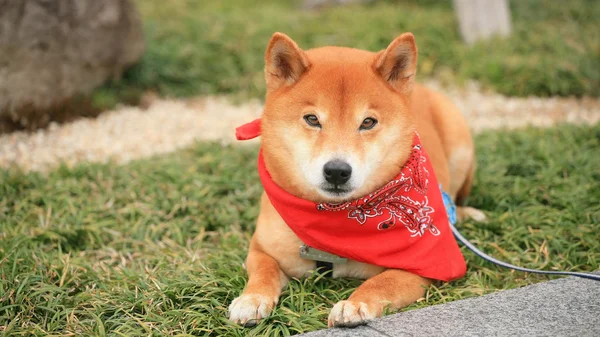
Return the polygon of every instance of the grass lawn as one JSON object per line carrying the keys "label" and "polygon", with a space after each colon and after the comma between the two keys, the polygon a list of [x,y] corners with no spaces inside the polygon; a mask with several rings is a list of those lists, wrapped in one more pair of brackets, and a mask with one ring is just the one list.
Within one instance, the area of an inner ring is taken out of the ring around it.
{"label": "grass lawn", "polygon": [[141,62],[118,81],[110,83],[95,92],[93,101],[96,106],[108,107],[120,102],[136,102],[143,91],[153,90],[164,96],[180,97],[211,94],[232,94],[238,98],[264,97],[263,56],[270,36],[276,31],[286,32],[305,49],[327,45],[340,45],[376,51],[385,48],[400,32],[411,31],[415,34],[419,47],[419,78],[436,77],[453,82],[469,79],[476,79],[504,94],[521,96],[576,95],[600,96],[600,0],[510,0],[513,34],[509,39],[482,42],[469,49],[460,39],[457,21],[450,1],[420,0],[378,0],[367,6],[345,6],[313,11],[300,10],[298,1],[264,0],[233,0],[211,1],[181,0],[136,0],[142,16],[147,43],[147,50]]}
{"label": "grass lawn", "polygon": [[[261,189],[255,168],[256,148],[225,147],[215,144],[197,144],[191,148],[168,155],[134,162],[124,166],[109,164],[90,164],[54,170],[47,176],[0,170],[0,335],[186,335],[237,336],[289,335],[324,328],[329,310],[335,302],[348,296],[359,283],[355,280],[322,280],[315,277],[291,282],[272,316],[250,330],[230,324],[226,318],[228,304],[242,291],[247,279],[242,264],[258,210],[257,204]],[[490,219],[488,224],[462,223],[463,233],[486,252],[515,264],[536,268],[589,271],[598,269],[600,260],[600,171],[600,124],[592,127],[563,126],[546,130],[534,129],[512,132],[490,132],[476,137],[479,167],[475,185],[469,204],[486,211]],[[469,265],[467,276],[458,281],[429,290],[426,299],[408,308],[412,309],[540,282],[548,277],[508,271],[485,262],[463,249]]]}

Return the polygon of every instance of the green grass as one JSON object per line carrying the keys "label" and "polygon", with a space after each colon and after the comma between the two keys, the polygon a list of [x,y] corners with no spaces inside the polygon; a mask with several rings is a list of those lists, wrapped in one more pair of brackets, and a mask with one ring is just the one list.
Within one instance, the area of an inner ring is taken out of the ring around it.
{"label": "green grass", "polygon": [[470,79],[476,79],[504,94],[521,96],[530,95],[546,96],[553,95],[600,95],[600,19],[600,2],[595,0],[556,1],[552,0],[511,0],[513,34],[508,40],[496,39],[478,44],[471,48],[462,43],[450,1],[411,0],[377,1],[367,6],[345,6],[313,11],[299,10],[298,1],[254,0],[197,1],[193,0],[137,0],[142,15],[147,42],[147,50],[141,62],[118,81],[110,83],[96,91],[93,102],[100,106],[110,106],[120,101],[135,102],[144,91],[153,90],[164,96],[181,97],[211,94],[229,94],[239,98],[264,97],[265,88],[262,70],[264,51],[271,35],[276,31],[286,32],[305,49],[327,45],[340,45],[377,51],[386,47],[394,37],[405,31],[412,31],[416,36],[420,51],[419,78],[436,77],[455,83]]}
{"label": "green grass", "polygon": [[[223,147],[216,144],[197,144],[191,148],[168,155],[134,162],[124,166],[109,164],[87,164],[71,168],[60,168],[46,175],[20,173],[16,170],[0,171],[0,335],[26,336],[59,335],[170,335],[253,336],[294,334],[324,328],[329,308],[338,300],[346,298],[360,282],[353,280],[324,280],[314,277],[290,283],[273,315],[252,329],[244,329],[227,322],[227,306],[243,289],[246,279],[242,264],[258,210],[258,200],[261,190],[255,167],[256,148]],[[591,271],[599,269],[600,255],[600,172],[600,124],[592,127],[563,126],[546,130],[534,129],[512,132],[491,132],[477,137],[478,169],[475,186],[469,204],[487,212],[490,220],[487,224],[464,223],[460,225],[463,233],[486,252],[515,264],[536,268]],[[499,268],[462,249],[470,266],[464,279],[429,290],[425,300],[408,308],[412,309],[540,282],[549,278]]]}

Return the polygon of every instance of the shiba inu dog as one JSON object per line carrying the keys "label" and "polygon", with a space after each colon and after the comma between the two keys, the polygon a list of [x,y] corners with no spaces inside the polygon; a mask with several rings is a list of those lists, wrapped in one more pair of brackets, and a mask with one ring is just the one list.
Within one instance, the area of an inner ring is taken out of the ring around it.
{"label": "shiba inu dog", "polygon": [[[465,274],[464,260],[449,228],[447,208],[453,201],[459,204],[469,194],[474,172],[474,146],[466,121],[449,99],[414,82],[417,66],[417,46],[411,33],[400,34],[386,49],[376,53],[343,47],[325,47],[304,51],[286,35],[275,32],[268,45],[265,57],[265,75],[268,90],[262,119],[241,129],[242,138],[262,137],[259,161],[259,171],[265,190],[261,200],[261,208],[245,265],[249,278],[246,288],[229,306],[229,316],[232,321],[250,326],[269,315],[277,303],[282,289],[291,277],[301,277],[324,265],[332,277],[349,277],[367,279],[347,300],[340,301],[330,311],[328,326],[356,326],[381,315],[385,307],[401,308],[424,296],[426,286],[437,280],[449,281]],[[458,217],[482,218],[484,213],[468,207],[457,207]]]}

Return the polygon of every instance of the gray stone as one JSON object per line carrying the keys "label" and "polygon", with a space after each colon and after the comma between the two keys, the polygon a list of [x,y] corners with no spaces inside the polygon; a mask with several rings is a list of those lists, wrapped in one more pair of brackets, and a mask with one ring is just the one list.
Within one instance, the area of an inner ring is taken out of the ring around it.
{"label": "gray stone", "polygon": [[488,295],[391,315],[372,321],[366,326],[356,330],[342,329],[332,329],[319,331],[306,335],[312,337],[327,336],[498,336],[600,336],[600,282],[584,279],[569,277],[516,289],[503,291]]}
{"label": "gray stone", "polygon": [[32,120],[42,119],[47,112],[60,107],[75,97],[84,96],[108,79],[120,76],[125,68],[139,60],[144,50],[144,42],[141,21],[131,0],[0,0],[0,118],[8,118],[25,126]]}

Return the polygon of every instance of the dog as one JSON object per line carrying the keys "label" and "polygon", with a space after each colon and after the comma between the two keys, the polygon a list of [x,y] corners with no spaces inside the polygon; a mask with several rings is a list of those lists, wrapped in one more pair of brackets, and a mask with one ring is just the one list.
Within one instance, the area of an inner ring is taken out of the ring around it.
{"label": "dog", "polygon": [[[459,110],[447,97],[415,83],[418,53],[414,36],[410,32],[399,35],[385,50],[375,53],[362,50],[330,46],[303,51],[287,34],[274,33],[265,52],[266,101],[261,119],[238,129],[238,139],[247,139],[261,135],[259,171],[265,191],[262,195],[256,229],[251,240],[245,266],[250,277],[244,291],[229,307],[229,320],[250,327],[271,313],[289,279],[308,275],[320,266],[325,266],[330,276],[366,279],[349,298],[334,305],[328,317],[328,327],[353,327],[380,316],[386,308],[400,309],[423,297],[428,286],[437,280],[447,281],[461,277],[466,271],[464,260],[448,226],[450,214],[447,207],[462,203],[470,192],[475,168],[475,151],[468,125]],[[459,219],[469,218],[484,219],[483,213],[473,208],[459,206],[455,209]]]}

